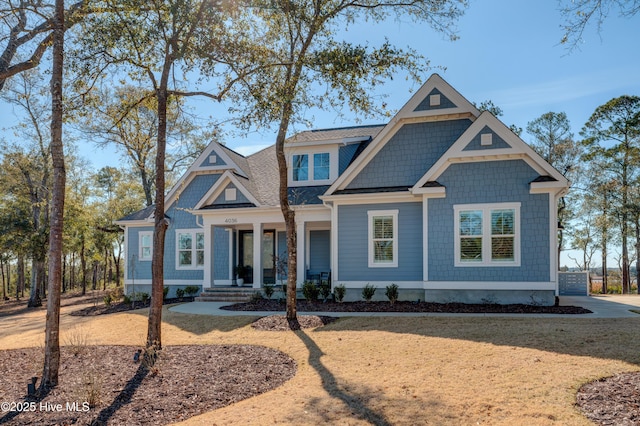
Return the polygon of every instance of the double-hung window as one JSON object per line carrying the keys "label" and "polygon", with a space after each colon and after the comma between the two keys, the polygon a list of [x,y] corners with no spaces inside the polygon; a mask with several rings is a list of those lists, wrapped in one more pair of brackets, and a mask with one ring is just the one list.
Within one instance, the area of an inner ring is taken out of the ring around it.
{"label": "double-hung window", "polygon": [[181,230],[177,232],[177,248],[176,252],[177,256],[177,268],[181,268],[185,269],[192,268],[202,268],[204,265],[204,232]]}
{"label": "double-hung window", "polygon": [[138,233],[139,237],[139,260],[143,261],[147,261],[152,260],[153,235],[153,231],[142,231]]}
{"label": "double-hung window", "polygon": [[388,210],[386,211],[368,211],[368,233],[369,237],[368,252],[368,267],[398,267],[398,210]]}
{"label": "double-hung window", "polygon": [[520,266],[520,203],[499,203],[497,204],[469,205],[454,205],[455,221],[455,266]]}

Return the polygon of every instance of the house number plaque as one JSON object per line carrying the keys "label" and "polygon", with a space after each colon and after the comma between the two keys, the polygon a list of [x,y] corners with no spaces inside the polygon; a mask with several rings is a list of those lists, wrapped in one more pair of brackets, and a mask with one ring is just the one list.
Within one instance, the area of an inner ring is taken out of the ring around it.
{"label": "house number plaque", "polygon": [[238,219],[236,218],[227,218],[223,221],[228,224],[233,224],[238,223]]}

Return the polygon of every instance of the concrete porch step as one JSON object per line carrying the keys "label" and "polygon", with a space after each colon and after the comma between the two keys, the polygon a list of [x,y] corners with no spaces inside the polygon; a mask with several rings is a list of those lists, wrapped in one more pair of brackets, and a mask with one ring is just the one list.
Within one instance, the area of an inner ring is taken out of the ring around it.
{"label": "concrete porch step", "polygon": [[206,302],[246,302],[250,301],[253,294],[260,290],[249,287],[224,287],[222,288],[209,288],[204,290],[200,295],[201,296],[195,298],[195,301]]}

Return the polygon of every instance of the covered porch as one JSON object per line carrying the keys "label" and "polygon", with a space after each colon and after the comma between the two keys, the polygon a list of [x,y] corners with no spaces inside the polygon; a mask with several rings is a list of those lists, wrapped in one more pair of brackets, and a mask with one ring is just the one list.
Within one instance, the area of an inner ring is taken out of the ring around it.
{"label": "covered porch", "polygon": [[[262,209],[258,212],[253,208],[209,212],[197,211],[201,215],[204,239],[203,290],[232,286],[241,286],[259,289],[266,285],[286,283],[288,273],[287,268],[287,256],[286,233],[283,218],[279,209]],[[298,258],[297,269],[298,285],[310,276],[331,271],[331,225],[329,210],[314,209],[314,211],[296,211],[297,248]]]}

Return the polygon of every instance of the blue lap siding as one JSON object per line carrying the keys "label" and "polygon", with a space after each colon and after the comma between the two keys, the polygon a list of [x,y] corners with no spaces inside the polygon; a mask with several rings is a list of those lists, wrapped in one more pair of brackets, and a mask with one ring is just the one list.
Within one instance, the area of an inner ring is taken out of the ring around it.
{"label": "blue lap siding", "polygon": [[[352,281],[422,281],[422,202],[411,203],[351,205],[342,205],[338,207],[338,256],[339,280]],[[398,208],[398,267],[384,268],[369,268],[368,263],[368,210],[390,210]]]}

